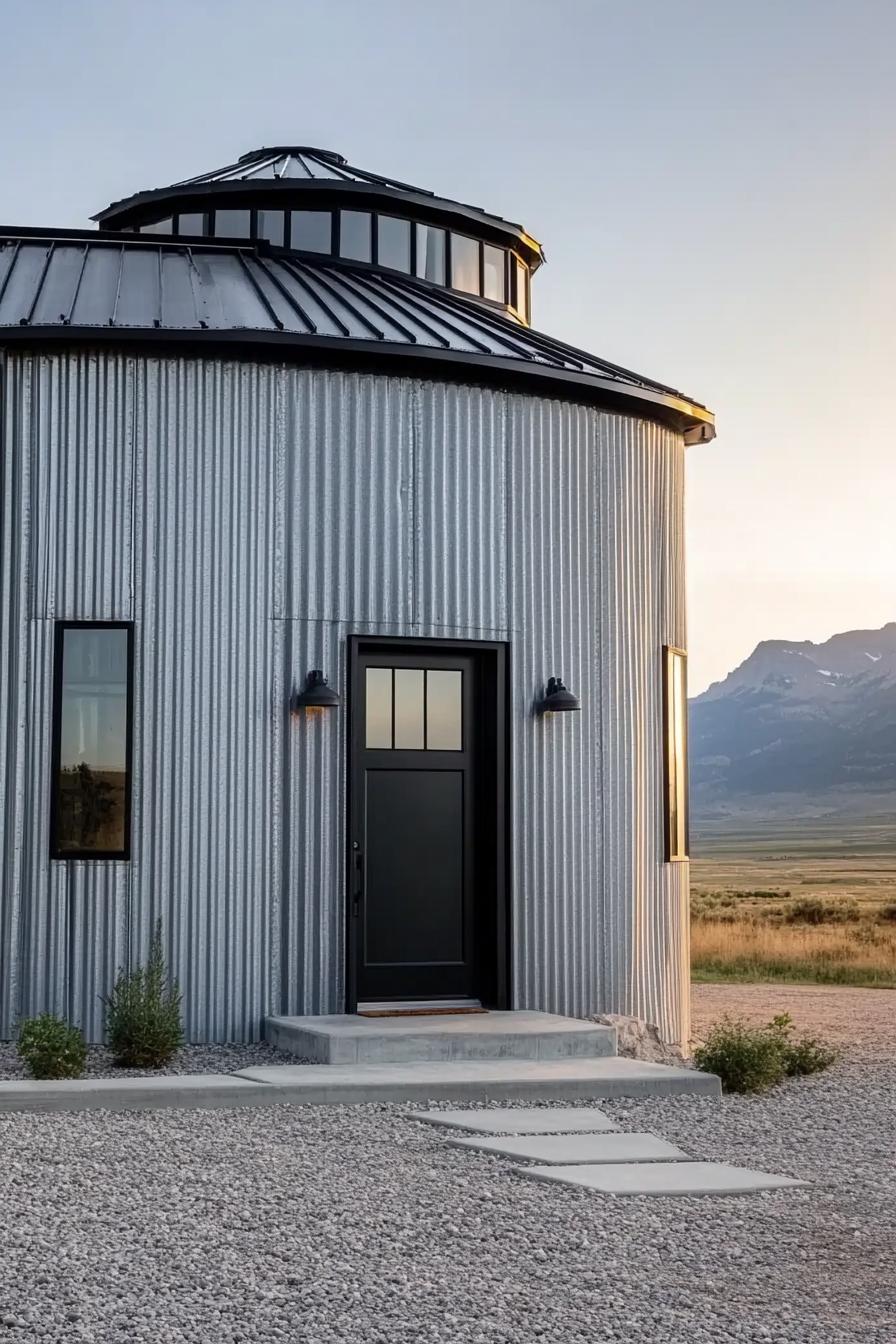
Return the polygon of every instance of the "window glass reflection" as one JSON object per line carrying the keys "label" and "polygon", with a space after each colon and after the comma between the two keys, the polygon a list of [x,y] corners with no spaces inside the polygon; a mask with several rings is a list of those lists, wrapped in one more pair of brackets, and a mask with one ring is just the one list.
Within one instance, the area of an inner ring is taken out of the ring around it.
{"label": "window glass reflection", "polygon": [[372,259],[371,215],[367,212],[349,211],[340,211],[340,257],[368,262]]}
{"label": "window glass reflection", "polygon": [[446,261],[446,230],[419,223],[416,227],[416,276],[441,285],[446,283],[445,267]]}
{"label": "window glass reflection", "polygon": [[202,236],[205,232],[205,217],[203,213],[189,213],[187,214],[181,214],[178,218],[178,234],[188,236]]}
{"label": "window glass reflection", "polygon": [[422,750],[425,744],[424,725],[424,672],[420,669],[395,668],[394,673],[394,749]]}
{"label": "window glass reflection", "polygon": [[59,753],[57,763],[54,849],[59,851],[120,853],[126,850],[128,683],[128,630],[123,628],[61,628],[58,638],[62,639],[61,670],[57,704]]}
{"label": "window glass reflection", "polygon": [[451,233],[451,283],[452,287],[465,292],[476,294],[480,293],[479,272],[479,241],[463,235]]}
{"label": "window glass reflection", "polygon": [[514,258],[514,276],[515,280],[514,291],[514,306],[523,320],[528,321],[527,284],[527,268],[518,258]]}
{"label": "window glass reflection", "polygon": [[243,239],[250,237],[250,211],[246,209],[215,210],[215,236],[219,237]]}
{"label": "window glass reflection", "polygon": [[332,213],[328,211],[306,211],[291,211],[291,225],[290,248],[329,254],[332,250]]}
{"label": "window glass reflection", "polygon": [[410,225],[408,221],[385,215],[379,215],[377,222],[377,260],[380,265],[405,272],[410,271]]}
{"label": "window glass reflection", "polygon": [[284,246],[285,218],[282,211],[268,210],[259,210],[257,217],[257,237],[263,239],[276,246]]}
{"label": "window glass reflection", "polygon": [[440,670],[432,669],[427,672],[426,703],[426,746],[430,750],[462,751],[462,672],[458,670]]}
{"label": "window glass reflection", "polygon": [[666,752],[667,860],[687,858],[688,853],[688,774],[687,751],[687,696],[686,655],[674,649],[665,649]]}
{"label": "window glass reflection", "polygon": [[152,223],[140,225],[139,231],[144,234],[155,234],[170,235],[173,230],[173,220],[170,216],[166,218]]}
{"label": "window glass reflection", "polygon": [[484,274],[484,297],[503,303],[506,301],[505,270],[505,252],[499,248],[485,243],[483,250]]}
{"label": "window glass reflection", "polygon": [[378,749],[392,749],[392,669],[372,667],[366,670],[366,725],[365,740],[367,748]]}

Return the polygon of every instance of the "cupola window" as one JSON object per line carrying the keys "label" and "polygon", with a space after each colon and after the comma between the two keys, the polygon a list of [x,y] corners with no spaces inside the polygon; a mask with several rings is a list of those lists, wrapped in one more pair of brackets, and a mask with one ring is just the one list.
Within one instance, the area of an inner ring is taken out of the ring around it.
{"label": "cupola window", "polygon": [[242,239],[251,237],[251,212],[247,209],[226,209],[215,211],[214,234],[219,237]]}
{"label": "cupola window", "polygon": [[411,246],[410,223],[406,220],[386,215],[378,215],[377,220],[377,260],[379,265],[404,272],[410,272]]}
{"label": "cupola window", "polygon": [[484,297],[503,304],[506,300],[506,255],[503,249],[484,243],[483,250],[483,293]]}
{"label": "cupola window", "polygon": [[365,212],[342,210],[340,216],[339,255],[345,258],[365,262],[372,261],[372,224],[371,215]]}
{"label": "cupola window", "polygon": [[446,233],[443,229],[419,223],[416,227],[416,273],[418,277],[440,285],[446,285]]}
{"label": "cupola window", "polygon": [[333,230],[332,211],[312,211],[291,211],[291,234],[289,244],[293,249],[324,253],[332,253],[332,234]]}
{"label": "cupola window", "polygon": [[451,234],[451,287],[467,293],[480,294],[480,275],[479,256],[480,248],[477,240],[460,234]]}
{"label": "cupola window", "polygon": [[283,246],[285,242],[285,216],[282,211],[268,210],[259,210],[257,216],[257,237],[276,246]]}

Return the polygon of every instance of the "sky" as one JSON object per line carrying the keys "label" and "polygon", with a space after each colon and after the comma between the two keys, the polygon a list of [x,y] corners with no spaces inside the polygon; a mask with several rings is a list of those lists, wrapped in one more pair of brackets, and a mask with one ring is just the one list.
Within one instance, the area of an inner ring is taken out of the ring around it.
{"label": "sky", "polygon": [[110,201],[219,166],[263,144],[302,143],[338,150],[353,162],[517,220],[544,243],[548,262],[532,283],[535,326],[673,386],[717,412],[718,439],[688,452],[689,662],[692,694],[727,673],[763,638],[815,639],[896,619],[896,463],[894,459],[896,176],[896,3],[878,0],[455,0],[450,7],[414,0],[168,0],[0,0],[0,220],[7,224],[81,227]]}

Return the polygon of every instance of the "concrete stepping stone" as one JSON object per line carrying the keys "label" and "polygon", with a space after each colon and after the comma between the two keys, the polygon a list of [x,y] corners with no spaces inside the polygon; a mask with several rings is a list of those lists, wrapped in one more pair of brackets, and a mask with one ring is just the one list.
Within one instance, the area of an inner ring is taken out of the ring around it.
{"label": "concrete stepping stone", "polygon": [[719,1163],[684,1162],[595,1165],[539,1166],[514,1168],[515,1173],[525,1178],[562,1184],[615,1195],[687,1196],[732,1195],[806,1185],[803,1181]]}
{"label": "concrete stepping stone", "polygon": [[688,1155],[667,1141],[647,1133],[580,1133],[527,1136],[459,1138],[449,1138],[449,1146],[487,1152],[501,1156],[553,1165],[656,1162],[661,1161],[691,1161]]}
{"label": "concrete stepping stone", "polygon": [[600,1111],[593,1108],[529,1107],[486,1110],[445,1110],[408,1112],[410,1118],[434,1125],[487,1134],[538,1135],[572,1133],[588,1133],[618,1130],[618,1126]]}

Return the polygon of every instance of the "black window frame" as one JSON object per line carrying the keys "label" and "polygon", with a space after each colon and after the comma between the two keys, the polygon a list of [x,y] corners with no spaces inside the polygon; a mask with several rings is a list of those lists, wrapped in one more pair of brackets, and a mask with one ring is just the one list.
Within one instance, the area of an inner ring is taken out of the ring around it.
{"label": "black window frame", "polygon": [[[134,663],[134,622],[111,620],[59,620],[54,623],[54,656],[52,702],[50,828],[50,859],[62,861],[109,861],[130,862],[132,848],[131,839],[133,775]],[[125,762],[124,819],[124,843],[122,849],[102,850],[64,849],[57,844],[59,814],[59,779],[61,759],[62,698],[65,632],[70,629],[126,630],[127,635]]]}
{"label": "black window frame", "polygon": [[[686,650],[673,645],[662,645],[662,703],[664,863],[688,862],[690,855],[689,755],[688,730],[687,670],[688,656]],[[684,761],[684,776],[683,797],[677,799],[676,815],[683,814],[683,850],[679,849],[679,836],[672,833],[673,793],[677,786],[673,773],[672,737],[675,727],[672,721],[672,688],[673,668],[677,659],[682,659],[684,666],[684,699],[681,732]]]}

